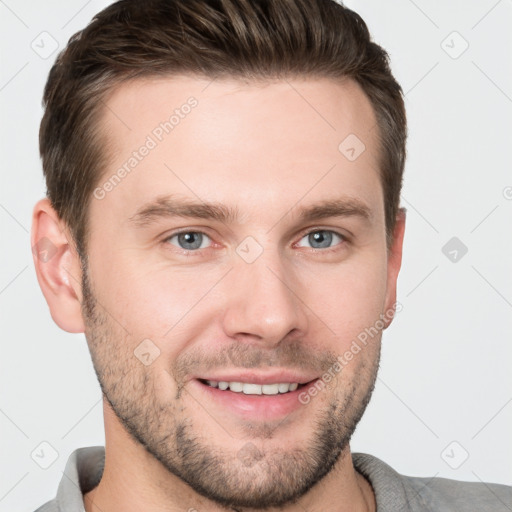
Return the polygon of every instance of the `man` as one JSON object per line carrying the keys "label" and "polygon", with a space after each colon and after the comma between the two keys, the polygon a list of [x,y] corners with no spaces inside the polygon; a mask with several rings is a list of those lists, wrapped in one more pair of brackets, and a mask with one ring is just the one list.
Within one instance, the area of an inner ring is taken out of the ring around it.
{"label": "man", "polygon": [[406,120],[401,90],[389,70],[386,52],[370,40],[366,26],[358,15],[331,0],[159,0],[144,2],[122,0],[102,11],[85,30],[73,37],[51,71],[45,91],[40,143],[48,195],[34,207],[32,243],[51,243],[55,254],[48,260],[35,258],[38,279],[55,322],[67,332],[84,332],[104,397],[105,447],[79,448],[69,459],[55,499],[39,511],[174,511],[269,510],[296,511],[499,510],[512,496],[508,486],[402,476],[374,456],[350,453],[349,440],[369,401],[377,375],[382,330],[391,323],[396,306],[396,283],[401,261],[406,212],[398,205],[405,158]]}

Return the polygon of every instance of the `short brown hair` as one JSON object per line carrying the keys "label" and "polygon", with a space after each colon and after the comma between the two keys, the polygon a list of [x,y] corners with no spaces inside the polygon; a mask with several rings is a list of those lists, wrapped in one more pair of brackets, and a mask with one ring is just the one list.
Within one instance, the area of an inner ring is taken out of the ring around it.
{"label": "short brown hair", "polygon": [[43,103],[45,110],[40,129],[40,149],[48,196],[56,212],[69,228],[80,257],[87,257],[88,212],[93,189],[101,178],[108,160],[108,144],[99,127],[105,100],[115,87],[126,80],[179,73],[211,78],[274,79],[297,76],[340,79],[351,78],[361,86],[373,106],[377,121],[380,146],[380,172],[384,196],[387,239],[391,241],[399,204],[406,150],[407,126],[402,90],[390,71],[387,52],[371,40],[367,26],[359,15],[334,0],[147,0],[121,0],[100,11],[85,29],[73,35],[51,69],[45,89]]}

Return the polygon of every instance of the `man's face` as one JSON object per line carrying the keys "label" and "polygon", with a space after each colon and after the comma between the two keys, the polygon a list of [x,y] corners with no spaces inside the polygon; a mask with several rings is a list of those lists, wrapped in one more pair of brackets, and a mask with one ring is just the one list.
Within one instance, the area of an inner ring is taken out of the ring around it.
{"label": "man's face", "polygon": [[[336,83],[326,79],[243,84],[235,81],[209,81],[188,77],[124,84],[109,99],[102,123],[113,156],[91,203],[88,271],[84,277],[83,310],[87,338],[99,381],[118,422],[170,471],[204,495],[224,505],[260,507],[283,504],[302,495],[331,470],[345,447],[370,398],[378,365],[381,333],[372,336],[342,369],[336,363],[364,330],[383,324],[380,319],[393,305],[397,268],[389,264],[385,237],[384,202],[378,171],[377,128],[371,105],[355,82]],[[205,380],[239,382],[226,390],[210,387]],[[278,383],[306,384],[288,393]],[[105,183],[124,164],[127,171],[104,187]],[[175,216],[169,212],[193,204],[197,206]],[[332,378],[326,386],[320,378],[328,371]],[[171,125],[163,126],[177,108]],[[147,208],[158,199],[159,208]]]}

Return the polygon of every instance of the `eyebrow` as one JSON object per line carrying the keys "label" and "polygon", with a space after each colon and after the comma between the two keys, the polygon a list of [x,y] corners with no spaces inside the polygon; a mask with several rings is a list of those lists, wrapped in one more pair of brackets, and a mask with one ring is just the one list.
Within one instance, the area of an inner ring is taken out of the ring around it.
{"label": "eyebrow", "polygon": [[347,198],[345,199],[324,200],[320,203],[299,209],[299,218],[303,221],[312,221],[319,220],[330,217],[359,217],[366,221],[372,220],[372,213],[369,207],[360,200],[355,198]]}
{"label": "eyebrow", "polygon": [[147,203],[138,209],[134,215],[129,218],[129,222],[137,227],[144,227],[158,220],[167,218],[178,217],[185,217],[216,220],[223,223],[227,223],[234,222],[240,216],[238,210],[219,203],[193,202],[189,200],[178,199],[171,196],[161,196]]}
{"label": "eyebrow", "polygon": [[[182,217],[215,220],[225,224],[234,223],[240,219],[240,213],[237,207],[229,207],[223,204],[214,202],[196,202],[188,200],[174,198],[170,196],[161,196],[143,205],[128,219],[129,223],[138,228],[146,227],[159,220],[176,217]],[[372,211],[365,203],[358,199],[352,197],[342,198],[322,201],[316,204],[299,208],[295,206],[285,213],[282,218],[293,211],[297,211],[297,216],[302,222],[315,221],[331,217],[358,217],[369,222],[372,218]]]}

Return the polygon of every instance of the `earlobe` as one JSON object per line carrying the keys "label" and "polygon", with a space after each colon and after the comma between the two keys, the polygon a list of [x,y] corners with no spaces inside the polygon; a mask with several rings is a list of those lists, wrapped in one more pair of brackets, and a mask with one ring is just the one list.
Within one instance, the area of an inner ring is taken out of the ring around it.
{"label": "earlobe", "polygon": [[[394,311],[396,306],[397,286],[397,281],[399,273],[401,267],[406,218],[406,212],[405,208],[400,208],[396,218],[396,222],[393,234],[393,240],[388,253],[387,276],[387,288],[385,306],[386,317],[388,317],[388,312]],[[385,328],[389,327],[393,319],[392,314],[386,322]]]}
{"label": "earlobe", "polygon": [[76,333],[84,332],[84,325],[81,310],[81,269],[80,260],[63,222],[58,216],[48,199],[44,198],[37,202],[33,209],[31,239],[31,245],[36,273],[39,284],[49,307],[51,315],[56,324],[67,332]]}

